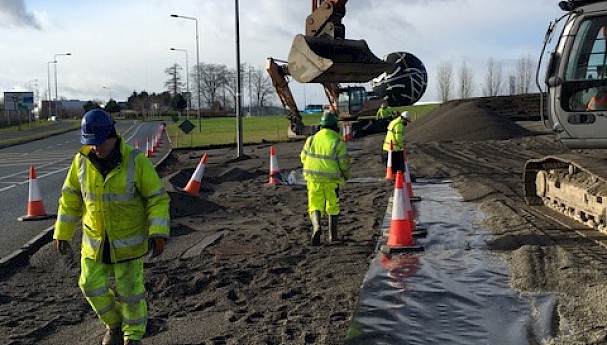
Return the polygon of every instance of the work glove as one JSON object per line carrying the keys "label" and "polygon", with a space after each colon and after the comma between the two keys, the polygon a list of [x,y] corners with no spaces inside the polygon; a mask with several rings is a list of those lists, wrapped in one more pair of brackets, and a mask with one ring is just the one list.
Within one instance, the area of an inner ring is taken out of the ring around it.
{"label": "work glove", "polygon": [[154,237],[149,239],[149,246],[151,253],[150,258],[154,258],[160,255],[164,252],[166,243],[166,239],[162,237]]}
{"label": "work glove", "polygon": [[71,246],[68,241],[55,239],[55,247],[58,253],[62,255],[68,255],[72,254],[72,250]]}

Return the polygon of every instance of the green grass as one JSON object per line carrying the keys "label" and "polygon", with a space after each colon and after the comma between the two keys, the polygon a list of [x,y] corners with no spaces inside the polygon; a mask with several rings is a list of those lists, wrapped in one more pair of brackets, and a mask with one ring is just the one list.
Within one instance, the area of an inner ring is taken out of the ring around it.
{"label": "green grass", "polygon": [[[172,141],[173,148],[185,148],[217,146],[235,144],[237,135],[236,130],[237,123],[235,118],[231,117],[227,118],[205,118],[201,119],[202,127],[201,131],[199,131],[197,118],[190,118],[190,120],[196,127],[189,134],[185,134],[177,127],[185,120],[180,120],[177,122],[167,121],[167,131]],[[266,142],[274,142],[287,141],[287,129],[290,123],[285,114],[277,116],[267,116],[244,118],[242,119],[243,127],[243,144],[248,144]],[[438,104],[428,104],[392,108],[400,112],[406,110],[410,111],[414,121],[438,106]],[[321,114],[313,115],[303,115],[303,119],[304,125],[311,125],[319,123]]]}
{"label": "green grass", "polygon": [[29,129],[46,127],[51,125],[55,122],[49,121],[34,121],[30,124],[28,123],[24,123],[20,125],[15,124],[13,125],[0,128],[0,134],[7,134],[19,132],[26,131]]}

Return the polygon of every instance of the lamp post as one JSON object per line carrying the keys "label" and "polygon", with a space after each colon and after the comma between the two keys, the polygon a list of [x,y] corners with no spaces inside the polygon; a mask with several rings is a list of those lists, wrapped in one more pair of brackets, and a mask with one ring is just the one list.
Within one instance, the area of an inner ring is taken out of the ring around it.
{"label": "lamp post", "polygon": [[237,135],[237,157],[240,158],[243,153],[243,129],[241,109],[242,105],[241,93],[241,89],[240,52],[240,46],[239,23],[239,1],[235,0],[235,27],[236,59],[236,107],[237,129],[236,127]]}
{"label": "lamp post", "polygon": [[50,64],[52,64],[56,62],[54,61],[50,61],[48,62],[47,63],[47,99],[48,103],[47,107],[48,109],[47,114],[47,118],[50,118],[52,115],[52,96],[51,81],[50,68]]}
{"label": "lamp post", "polygon": [[171,14],[171,17],[178,18],[186,19],[195,21],[196,37],[196,51],[197,67],[196,74],[197,92],[198,98],[197,115],[199,132],[201,132],[201,117],[200,113],[201,101],[200,74],[198,69],[200,68],[199,53],[199,43],[198,24],[198,20],[194,17],[190,17],[173,14]]}
{"label": "lamp post", "polygon": [[180,51],[185,52],[186,60],[186,83],[187,97],[186,102],[187,100],[187,106],[186,119],[189,119],[190,105],[190,99],[189,78],[189,69],[188,54],[187,50],[183,49],[174,48],[170,48],[170,50],[175,51]]}
{"label": "lamp post", "polygon": [[109,87],[103,86],[103,89],[108,89],[109,91],[109,98],[108,103],[110,99],[111,101],[112,97],[111,88]]}
{"label": "lamp post", "polygon": [[54,70],[55,92],[55,115],[58,119],[58,91],[57,72],[57,57],[60,56],[69,56],[72,54],[68,52],[68,53],[55,54],[54,57],[54,65],[55,63]]}

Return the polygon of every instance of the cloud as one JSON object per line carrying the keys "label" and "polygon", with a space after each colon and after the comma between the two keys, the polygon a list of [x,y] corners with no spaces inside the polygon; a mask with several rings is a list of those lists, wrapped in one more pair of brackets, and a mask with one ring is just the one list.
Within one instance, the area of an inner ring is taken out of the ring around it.
{"label": "cloud", "polygon": [[26,27],[40,30],[41,26],[39,20],[36,15],[27,11],[24,0],[0,0],[0,27]]}

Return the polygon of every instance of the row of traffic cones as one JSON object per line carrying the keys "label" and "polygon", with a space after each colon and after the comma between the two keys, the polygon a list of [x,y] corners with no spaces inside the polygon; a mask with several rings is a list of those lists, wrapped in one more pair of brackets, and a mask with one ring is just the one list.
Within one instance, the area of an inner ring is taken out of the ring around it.
{"label": "row of traffic cones", "polygon": [[[403,158],[405,173],[404,177],[405,179],[405,185],[407,189],[408,194],[411,201],[418,201],[422,199],[415,196],[413,192],[412,185],[412,181],[408,161],[408,157],[406,149],[404,149],[403,152],[404,157]],[[385,179],[388,180],[393,180],[394,178],[392,162],[393,143],[390,141],[390,150],[388,151],[386,172]]]}
{"label": "row of traffic cones", "polygon": [[[158,149],[162,144],[162,136],[165,126],[161,124],[155,134],[151,138],[146,136],[146,147],[145,154],[148,158],[153,156],[153,155]],[[136,140],[134,147],[137,149],[141,149],[139,140]]]}

